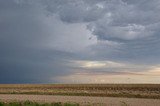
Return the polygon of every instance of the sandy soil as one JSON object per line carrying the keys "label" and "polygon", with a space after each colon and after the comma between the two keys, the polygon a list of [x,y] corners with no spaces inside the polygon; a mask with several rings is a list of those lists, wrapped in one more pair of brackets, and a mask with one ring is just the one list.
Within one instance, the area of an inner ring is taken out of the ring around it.
{"label": "sandy soil", "polygon": [[125,98],[109,97],[90,97],[84,96],[86,97],[82,96],[61,96],[45,95],[28,95],[12,94],[0,94],[0,101],[25,101],[27,100],[39,102],[49,102],[47,103],[54,102],[75,102],[83,105],[90,104],[94,104],[94,106],[100,106],[98,105],[103,106],[101,105],[106,106],[160,106],[160,99],[146,99],[130,98]]}

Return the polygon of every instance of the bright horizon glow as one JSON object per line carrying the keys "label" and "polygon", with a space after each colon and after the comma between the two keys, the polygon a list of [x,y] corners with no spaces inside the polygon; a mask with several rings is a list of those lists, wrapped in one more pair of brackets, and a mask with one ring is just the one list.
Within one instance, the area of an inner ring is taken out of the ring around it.
{"label": "bright horizon glow", "polygon": [[[146,67],[146,65],[142,66],[143,65],[136,65],[124,63],[120,63],[111,61],[75,61],[72,63],[76,63],[76,66],[79,67],[78,72],[75,70],[74,70],[76,73],[68,75],[63,76],[59,76],[55,78],[52,78],[52,80],[58,80],[62,82],[60,83],[103,83],[101,84],[110,83],[152,83],[156,84],[160,82],[160,66],[153,66],[149,69],[145,71],[141,71],[133,72],[129,70],[118,70],[121,68],[128,69],[133,68],[142,69]],[[107,72],[108,68],[115,68],[116,70],[111,71]],[[96,72],[92,72],[92,70],[96,70]],[[104,69],[103,70],[103,71],[100,70]]]}
{"label": "bright horizon glow", "polygon": [[87,62],[81,67],[88,68],[98,68],[106,66],[106,65],[107,64],[96,61],[89,61],[91,62]]}

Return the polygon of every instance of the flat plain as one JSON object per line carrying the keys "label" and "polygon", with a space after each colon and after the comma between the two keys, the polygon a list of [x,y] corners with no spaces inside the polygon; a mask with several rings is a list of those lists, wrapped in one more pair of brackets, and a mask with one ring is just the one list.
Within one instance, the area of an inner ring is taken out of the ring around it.
{"label": "flat plain", "polygon": [[87,96],[108,97],[118,97],[137,98],[145,98],[160,99],[160,84],[0,84],[0,94],[27,94],[46,95],[59,95],[78,96]]}
{"label": "flat plain", "polygon": [[[0,101],[2,101],[6,103],[13,102],[23,102],[28,101],[35,102],[40,104],[41,103],[62,103],[62,104],[66,103],[75,104],[79,104],[77,105],[65,105],[67,106],[160,106],[160,99],[154,99],[134,98],[130,98],[112,97],[100,97],[82,96],[66,96],[48,95],[37,95],[15,94],[0,94]],[[61,106],[61,105],[52,105],[55,106]],[[45,106],[49,106],[47,105],[42,105]],[[63,104],[62,106],[65,106]],[[13,105],[16,106],[18,105]],[[26,105],[29,106],[31,105]]]}
{"label": "flat plain", "polygon": [[[13,102],[17,101],[16,102],[15,104],[27,101],[35,102],[40,103],[55,103],[55,104],[59,103],[63,104],[68,103],[70,104],[64,105],[52,105],[55,106],[160,106],[160,84],[0,84],[0,99],[1,105],[4,101],[6,103]],[[11,106],[5,104],[1,106]],[[47,104],[45,105],[42,106],[51,106]],[[72,104],[79,104],[77,105],[70,105]],[[20,106],[18,105],[13,105],[16,106]],[[27,106],[31,106],[29,105],[27,104]],[[24,103],[23,106],[25,106]]]}

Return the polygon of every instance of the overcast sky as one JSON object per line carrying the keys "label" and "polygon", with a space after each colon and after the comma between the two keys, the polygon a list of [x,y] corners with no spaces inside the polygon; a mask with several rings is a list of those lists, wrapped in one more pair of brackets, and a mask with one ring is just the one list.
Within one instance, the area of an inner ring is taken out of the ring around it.
{"label": "overcast sky", "polygon": [[160,83],[160,0],[0,0],[0,83]]}

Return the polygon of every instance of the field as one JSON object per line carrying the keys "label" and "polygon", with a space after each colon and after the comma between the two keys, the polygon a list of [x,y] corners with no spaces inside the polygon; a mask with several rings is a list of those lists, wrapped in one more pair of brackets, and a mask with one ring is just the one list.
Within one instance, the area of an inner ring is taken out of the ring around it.
{"label": "field", "polygon": [[1,84],[0,87],[0,94],[27,94],[46,95],[56,95],[81,96],[88,96],[107,97],[120,97],[137,98],[147,98],[160,99],[160,84],[40,84],[42,85],[38,84],[33,85],[31,84]]}

